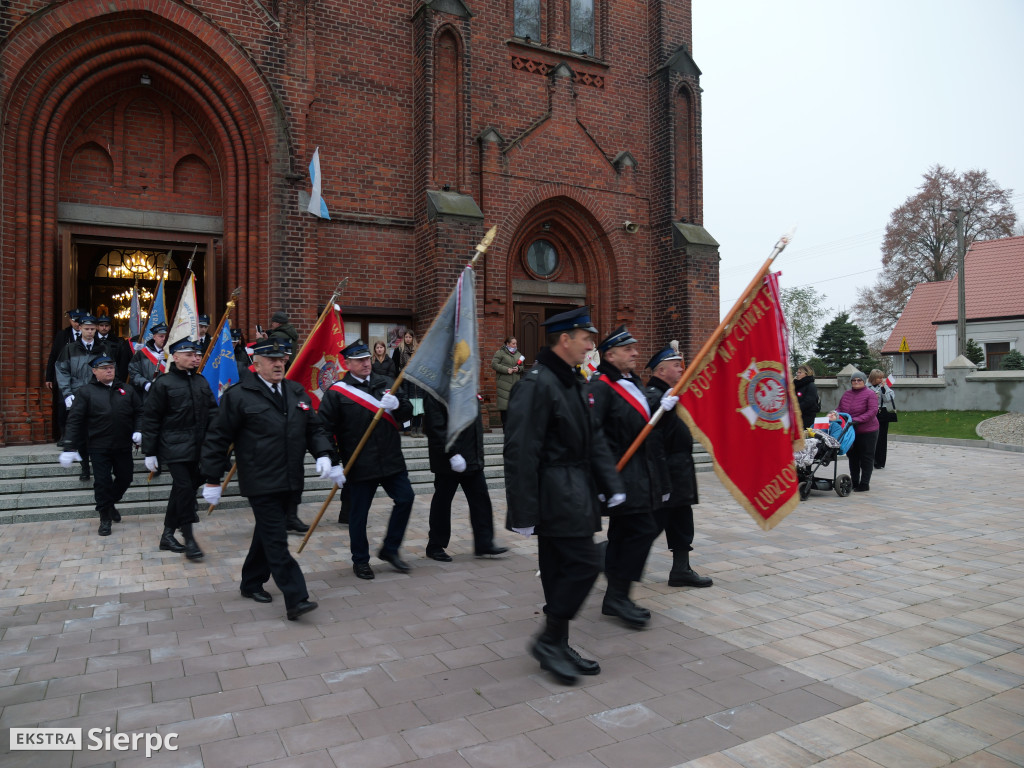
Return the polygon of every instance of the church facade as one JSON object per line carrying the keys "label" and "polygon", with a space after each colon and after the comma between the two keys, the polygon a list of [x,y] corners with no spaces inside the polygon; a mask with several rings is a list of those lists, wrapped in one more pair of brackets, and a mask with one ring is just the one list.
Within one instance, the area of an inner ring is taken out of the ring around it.
{"label": "church facade", "polygon": [[[718,244],[702,226],[701,75],[692,55],[691,0],[408,0],[370,4],[327,0],[61,0],[13,0],[0,8],[0,253],[7,361],[1,370],[0,445],[50,441],[52,428],[44,371],[51,340],[72,306],[107,313],[127,336],[127,304],[133,285],[147,298],[163,270],[169,304],[190,265],[196,276],[200,309],[218,319],[233,289],[243,289],[231,321],[249,336],[277,310],[285,310],[304,336],[339,283],[347,278],[339,297],[348,338],[388,338],[399,327],[425,332],[487,228],[498,225],[497,238],[476,270],[483,395],[495,399],[489,357],[512,334],[530,361],[543,341],[541,324],[546,317],[586,303],[603,333],[625,322],[651,352],[676,337],[691,356],[718,323]],[[327,220],[308,214],[309,162],[318,147]]]}

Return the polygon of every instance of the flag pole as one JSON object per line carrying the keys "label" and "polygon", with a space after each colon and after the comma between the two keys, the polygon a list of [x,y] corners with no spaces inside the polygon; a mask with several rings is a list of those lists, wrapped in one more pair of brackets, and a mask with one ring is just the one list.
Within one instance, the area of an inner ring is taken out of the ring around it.
{"label": "flag pole", "polygon": [[[370,436],[381,419],[384,409],[379,408],[344,467],[343,471],[346,477],[361,453]],[[320,521],[337,491],[339,487],[334,483],[327,498],[323,503],[315,519],[310,525],[297,551],[301,553]],[[467,266],[473,267],[484,254],[496,236],[498,227],[494,225],[488,231],[480,242],[475,247],[476,252]],[[405,369],[403,368],[394,381],[389,391],[397,391],[403,380]],[[444,308],[443,305],[424,337],[429,334],[438,320]]]}
{"label": "flag pole", "polygon": [[202,359],[196,373],[202,373],[210,354],[215,345],[214,340],[219,339],[225,323],[229,318],[230,314],[237,304],[237,300],[242,290],[241,287],[237,287],[231,294],[224,313],[223,313],[214,333],[210,337],[210,343],[203,355]]}
{"label": "flag pole", "polygon": [[[326,316],[329,309],[332,309],[336,300],[347,285],[349,279],[347,276],[337,285],[330,299],[325,306],[313,328],[300,349],[299,354],[315,333],[315,331],[323,321]],[[237,462],[233,462],[231,467],[221,486],[221,493],[225,493],[227,486],[237,471]],[[207,511],[207,516],[211,515],[216,505],[210,504]],[[223,319],[220,327],[218,325],[218,332],[215,336],[211,338],[211,349],[212,347],[212,338],[219,336],[220,329],[223,324]],[[209,353],[209,348],[203,359],[205,365],[206,357]],[[228,450],[229,456],[234,445],[233,443]],[[240,292],[240,288],[235,291]],[[235,294],[231,296],[234,298]]]}
{"label": "flag pole", "polygon": [[[728,332],[735,318],[748,307],[754,293],[762,283],[774,260],[789,243],[795,230],[795,228],[780,238],[769,256],[745,290],[740,299],[721,322],[690,363],[677,383],[666,394],[676,396],[690,381],[707,356],[724,335]],[[617,463],[615,468],[620,472],[644,442],[665,412],[662,408],[657,408],[649,421]]]}

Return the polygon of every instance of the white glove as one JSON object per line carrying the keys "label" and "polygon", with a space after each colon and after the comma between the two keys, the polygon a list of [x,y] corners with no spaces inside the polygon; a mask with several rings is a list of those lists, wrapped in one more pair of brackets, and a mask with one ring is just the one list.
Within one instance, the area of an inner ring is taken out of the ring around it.
{"label": "white glove", "polygon": [[663,495],[661,500],[663,503],[669,501],[671,494],[672,493],[667,493]]}
{"label": "white glove", "polygon": [[389,412],[398,408],[400,403],[398,398],[394,395],[390,393],[385,393],[380,399],[381,405],[383,406],[384,410]]}
{"label": "white glove", "polygon": [[221,486],[218,484],[214,485],[206,484],[203,488],[203,499],[210,505],[216,506],[219,502],[222,496]]}
{"label": "white glove", "polygon": [[144,386],[144,391],[148,392],[150,390],[152,383],[147,381]]}
{"label": "white glove", "polygon": [[600,502],[605,503],[606,499],[605,495],[599,493],[597,497],[598,498]]}
{"label": "white glove", "polygon": [[156,456],[146,456],[144,462],[145,466],[150,472],[154,472],[158,471],[159,467],[158,460]]}
{"label": "white glove", "polygon": [[526,537],[533,535],[535,528],[534,526],[530,526],[523,528],[511,528],[514,532]]}
{"label": "white glove", "polygon": [[331,467],[329,475],[331,480],[340,488],[343,486],[346,480],[342,465],[338,464]]}
{"label": "white glove", "polygon": [[59,463],[64,468],[70,468],[73,462],[77,461],[81,462],[82,458],[77,451],[70,452],[66,451],[59,454]]}
{"label": "white glove", "polygon": [[673,411],[679,400],[678,396],[666,394],[661,399],[661,408],[665,411]]}
{"label": "white glove", "polygon": [[141,432],[133,432],[131,437],[132,441],[135,445],[141,445],[142,437]]}
{"label": "white glove", "polygon": [[622,493],[617,493],[612,496],[607,503],[608,509],[619,505],[625,502],[626,498],[626,494]]}
{"label": "white glove", "polygon": [[64,401],[66,409],[70,408],[75,398],[74,394],[70,394],[66,396]]}
{"label": "white glove", "polygon": [[461,473],[465,471],[467,467],[467,462],[461,454],[456,454],[448,459],[452,470],[457,473]]}
{"label": "white glove", "polygon": [[330,477],[331,463],[330,458],[326,457],[316,458],[316,470],[320,479],[327,479]]}

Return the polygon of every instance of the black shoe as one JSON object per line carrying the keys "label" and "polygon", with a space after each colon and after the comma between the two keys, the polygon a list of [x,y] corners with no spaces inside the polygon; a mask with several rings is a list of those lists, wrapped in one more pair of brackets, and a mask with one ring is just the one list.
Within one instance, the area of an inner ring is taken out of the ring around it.
{"label": "black shoe", "polygon": [[389,563],[395,570],[401,573],[408,573],[413,569],[401,559],[397,552],[387,552],[382,550],[378,552],[377,557],[382,560]]}
{"label": "black shoe", "polygon": [[65,444],[63,440],[58,440],[56,443],[56,447],[61,448],[63,448]]}
{"label": "black shoe", "polygon": [[[243,589],[239,591],[242,597],[251,599],[259,603],[270,603],[273,599],[271,594],[262,589],[255,590],[250,592]],[[315,603],[312,607],[316,607]]]}
{"label": "black shoe", "polygon": [[495,556],[504,554],[509,551],[507,547],[490,546],[491,547],[477,551],[474,556],[478,557]]}
{"label": "black shoe", "polygon": [[427,551],[426,554],[430,559],[441,562],[452,562],[453,558],[442,549],[434,551]]}
{"label": "black shoe", "polygon": [[318,603],[309,600],[305,600],[291,608],[287,609],[287,618],[292,621],[296,620],[303,614],[313,611],[318,607]]}
{"label": "black shoe", "polygon": [[359,579],[371,580],[375,578],[375,575],[369,563],[353,563],[353,569],[355,574]]}
{"label": "black shoe", "polygon": [[174,535],[174,529],[169,527],[165,527],[159,543],[159,549],[176,553],[181,553],[185,551],[185,546],[178,541]]}
{"label": "black shoe", "polygon": [[884,469],[884,465],[875,464],[874,467],[875,470]]}
{"label": "black shoe", "polygon": [[110,512],[110,516],[112,521],[118,523],[122,521],[122,518],[119,512],[115,507],[111,507]]}
{"label": "black shoe", "polygon": [[343,510],[339,513],[338,522],[339,525],[349,525],[349,516],[347,510]]}
{"label": "black shoe", "polygon": [[869,491],[869,486],[862,484],[860,485],[854,486],[852,490],[855,492],[865,492]]}
{"label": "black shoe", "polygon": [[287,519],[286,528],[289,533],[305,534],[309,530],[309,526],[302,522],[296,515]]}
{"label": "black shoe", "polygon": [[105,519],[101,520],[98,529],[98,535],[103,536],[107,536],[111,535],[111,520]]}
{"label": "black shoe", "polygon": [[574,649],[568,645],[567,638],[563,642],[567,655],[574,665],[578,673],[582,675],[595,675],[599,674],[601,670],[598,662],[594,660],[584,658]]}
{"label": "black shoe", "polygon": [[609,581],[608,586],[602,605],[602,614],[619,618],[628,626],[632,628],[641,628],[646,626],[650,619],[650,612],[635,605],[628,597],[629,582],[621,582],[616,579]]}
{"label": "black shoe", "polygon": [[84,482],[91,480],[91,474],[89,469],[85,469],[83,468],[79,476],[79,480]]}
{"label": "black shoe", "polygon": [[531,655],[540,663],[541,669],[549,672],[560,682],[568,686],[576,682],[578,669],[567,651],[568,646],[559,641],[553,641],[549,639],[545,635],[541,635],[531,646]]}
{"label": "black shoe", "polygon": [[194,560],[202,559],[204,554],[193,537],[192,532],[192,524],[189,523],[182,527],[182,531],[184,542],[184,552],[187,559]]}
{"label": "black shoe", "polygon": [[701,575],[691,569],[680,570],[674,569],[670,571],[668,582],[668,586],[677,587],[686,587],[703,588],[712,586],[713,580],[709,577]]}

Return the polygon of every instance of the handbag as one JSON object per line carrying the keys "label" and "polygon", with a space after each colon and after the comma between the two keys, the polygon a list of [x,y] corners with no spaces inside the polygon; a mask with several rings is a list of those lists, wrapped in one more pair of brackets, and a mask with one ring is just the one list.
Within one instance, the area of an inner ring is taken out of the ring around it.
{"label": "handbag", "polygon": [[898,415],[896,411],[888,411],[885,407],[879,408],[878,417],[879,421],[883,421],[887,423],[894,423],[898,421]]}

